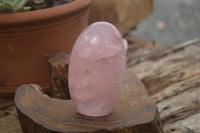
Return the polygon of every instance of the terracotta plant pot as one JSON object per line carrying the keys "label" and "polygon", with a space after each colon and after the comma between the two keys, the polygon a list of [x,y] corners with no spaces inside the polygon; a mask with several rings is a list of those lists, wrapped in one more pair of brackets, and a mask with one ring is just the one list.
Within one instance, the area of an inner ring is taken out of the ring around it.
{"label": "terracotta plant pot", "polygon": [[13,95],[17,87],[25,83],[34,83],[38,84],[44,88],[48,88],[50,83],[49,70],[45,55],[48,51],[63,51],[70,52],[76,39],[80,33],[88,24],[88,20],[89,8],[93,0],[75,0],[75,1],[55,7],[34,11],[19,13],[1,14],[0,17],[0,97],[14,96]]}

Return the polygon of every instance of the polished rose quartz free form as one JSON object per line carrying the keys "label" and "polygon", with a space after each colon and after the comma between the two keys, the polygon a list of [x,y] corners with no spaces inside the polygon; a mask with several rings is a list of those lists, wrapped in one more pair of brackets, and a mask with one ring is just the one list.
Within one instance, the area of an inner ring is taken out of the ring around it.
{"label": "polished rose quartz free form", "polygon": [[109,23],[105,22],[97,22],[92,24],[83,31],[80,35],[76,41],[71,54],[69,66],[69,87],[71,98],[77,112],[84,115],[91,116],[103,116],[107,115],[111,113],[114,106],[119,95],[120,90],[122,83],[124,73],[125,65],[125,50],[122,37],[116,27]]}

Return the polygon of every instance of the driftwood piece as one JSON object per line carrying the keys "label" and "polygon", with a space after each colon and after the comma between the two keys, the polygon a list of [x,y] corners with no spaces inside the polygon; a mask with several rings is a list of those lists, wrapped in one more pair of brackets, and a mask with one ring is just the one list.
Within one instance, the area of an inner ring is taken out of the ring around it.
{"label": "driftwood piece", "polygon": [[152,49],[151,47],[141,48],[134,52],[135,49],[129,49],[128,54],[127,61],[128,59],[127,65],[130,69],[136,73],[143,82],[152,98],[157,102],[158,107],[161,119],[164,129],[165,133],[200,133],[200,70],[200,39],[195,39],[190,41],[189,41],[173,47],[163,48],[159,50]]}
{"label": "driftwood piece", "polygon": [[[150,42],[139,39],[134,36],[127,35],[126,37],[129,43],[129,48],[127,56],[127,65],[130,70],[135,72],[144,83],[148,91],[151,96],[157,103],[164,129],[165,133],[200,133],[200,127],[199,125],[200,121],[200,112],[199,114],[200,106],[200,99],[199,95],[200,85],[200,43],[199,39],[192,40],[183,44],[172,47],[166,48],[167,47],[162,48],[154,42]],[[21,133],[17,120],[15,115],[8,114],[8,115],[0,119],[0,130],[3,133]]]}
{"label": "driftwood piece", "polygon": [[49,97],[42,92],[40,87],[36,85],[25,85],[17,89],[15,97],[15,102],[18,112],[19,117],[23,132],[26,133],[64,133],[68,132],[73,133],[85,132],[96,133],[114,132],[127,133],[162,133],[162,128],[160,124],[159,118],[156,105],[149,97],[141,81],[137,78],[133,72],[127,70],[125,74],[123,85],[120,95],[120,97],[115,107],[113,112],[109,115],[104,117],[89,117],[78,114],[74,109],[72,105],[71,100],[64,100],[54,99]]}
{"label": "driftwood piece", "polygon": [[66,52],[52,52],[54,53],[49,53],[46,55],[50,69],[50,87],[49,96],[54,98],[61,99],[70,99],[70,96],[68,86],[68,67],[70,55],[65,53]]}

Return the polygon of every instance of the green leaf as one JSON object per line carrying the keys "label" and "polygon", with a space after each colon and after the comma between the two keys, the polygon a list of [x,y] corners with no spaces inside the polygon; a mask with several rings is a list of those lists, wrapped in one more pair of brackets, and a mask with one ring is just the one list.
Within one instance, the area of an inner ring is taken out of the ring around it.
{"label": "green leaf", "polygon": [[29,6],[25,6],[27,7],[24,7],[23,11],[27,11],[31,10],[31,7]]}

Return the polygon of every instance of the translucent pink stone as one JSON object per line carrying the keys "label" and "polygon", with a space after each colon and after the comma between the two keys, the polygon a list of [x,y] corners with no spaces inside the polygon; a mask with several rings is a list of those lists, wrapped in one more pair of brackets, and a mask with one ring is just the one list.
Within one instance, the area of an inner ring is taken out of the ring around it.
{"label": "translucent pink stone", "polygon": [[103,116],[107,115],[111,113],[114,106],[119,95],[120,90],[122,83],[124,73],[125,65],[125,50],[122,37],[118,30],[112,24],[105,22],[96,22],[91,25],[84,30],[80,35],[76,41],[71,54],[69,66],[69,87],[71,98],[77,112],[84,115],[91,116]]}

